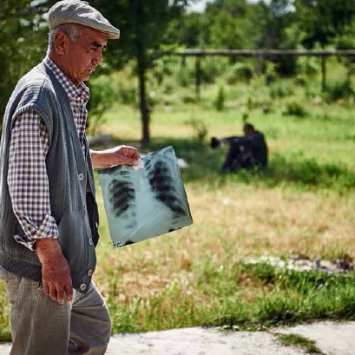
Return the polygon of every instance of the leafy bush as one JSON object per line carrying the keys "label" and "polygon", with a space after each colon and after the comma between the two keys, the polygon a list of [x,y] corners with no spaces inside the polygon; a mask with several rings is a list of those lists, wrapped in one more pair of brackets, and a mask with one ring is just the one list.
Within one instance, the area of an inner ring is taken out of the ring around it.
{"label": "leafy bush", "polygon": [[277,72],[275,63],[271,62],[272,61],[267,61],[265,65],[264,73],[265,77],[265,81],[266,85],[269,85],[274,82],[277,78]]}
{"label": "leafy bush", "polygon": [[225,99],[225,95],[223,86],[220,86],[218,90],[217,95],[214,101],[214,105],[217,111],[221,111],[224,109]]}
{"label": "leafy bush", "polygon": [[256,95],[251,91],[245,102],[245,106],[248,111],[256,109],[261,109],[266,113],[271,111],[272,109],[272,101],[259,95]]}
{"label": "leafy bush", "polygon": [[168,82],[169,83],[165,83],[162,87],[162,92],[165,94],[172,94],[174,91],[174,85],[172,83]]}
{"label": "leafy bush", "polygon": [[135,88],[128,88],[121,86],[119,89],[117,97],[118,101],[124,104],[131,105],[135,105],[135,104],[137,101],[137,93]]}
{"label": "leafy bush", "polygon": [[295,116],[300,117],[304,117],[308,115],[308,113],[306,109],[305,109],[303,105],[295,101],[287,102],[285,111],[282,113],[285,115]]}
{"label": "leafy bush", "polygon": [[305,75],[299,74],[297,76],[296,74],[295,80],[295,84],[301,86],[306,86],[307,82],[307,77]]}
{"label": "leafy bush", "polygon": [[296,157],[292,157],[291,159],[286,159],[278,154],[274,154],[267,170],[267,177],[275,182],[280,181],[291,181],[301,185],[310,186],[316,186],[322,188],[332,188],[340,191],[344,191],[351,189],[355,186],[355,174],[342,165],[340,164],[320,164],[314,159],[304,159],[300,160]]}
{"label": "leafy bush", "polygon": [[349,33],[341,37],[338,37],[335,41],[335,46],[337,50],[346,50],[353,49],[355,46],[355,44],[354,33]]}
{"label": "leafy bush", "polygon": [[242,81],[248,83],[250,82],[254,75],[254,68],[250,65],[252,64],[237,62],[235,65],[230,68],[227,74],[227,78],[226,79],[229,84],[233,84],[237,82],[238,81]]}
{"label": "leafy bush", "polygon": [[274,83],[269,86],[270,87],[269,92],[270,96],[272,99],[281,98],[287,97],[292,95],[293,93],[293,88],[292,86],[285,83],[284,82],[282,83],[278,82],[280,83]]}
{"label": "leafy bush", "polygon": [[345,99],[350,97],[354,97],[355,92],[354,91],[351,84],[350,80],[347,79],[343,81],[335,81],[330,84],[327,85],[326,92],[326,97],[328,100],[333,102],[341,99]]}
{"label": "leafy bush", "polygon": [[190,71],[186,68],[181,68],[176,74],[176,81],[179,86],[184,87],[188,87],[191,82],[191,76],[192,78],[194,77]]}
{"label": "leafy bush", "polygon": [[298,74],[309,76],[315,75],[320,72],[320,68],[319,61],[314,57],[299,57],[297,61],[297,70]]}
{"label": "leafy bush", "polygon": [[192,104],[197,102],[197,99],[195,95],[189,94],[185,94],[181,96],[181,99],[184,104],[188,104],[190,103]]}
{"label": "leafy bush", "polygon": [[112,79],[106,75],[102,75],[98,77],[91,80],[89,84],[91,93],[90,98],[88,105],[89,116],[88,129],[89,134],[95,134],[99,126],[104,122],[103,118],[103,114],[111,107],[117,97],[115,90],[112,85]]}
{"label": "leafy bush", "polygon": [[201,66],[201,77],[203,82],[206,83],[214,83],[216,79],[216,78],[220,77],[224,70],[221,61],[214,58],[206,58],[202,61]]}
{"label": "leafy bush", "polygon": [[151,74],[160,86],[162,84],[166,76],[171,76],[173,72],[172,67],[173,69],[175,64],[174,62],[171,58],[167,57],[163,57],[155,60],[150,71]]}

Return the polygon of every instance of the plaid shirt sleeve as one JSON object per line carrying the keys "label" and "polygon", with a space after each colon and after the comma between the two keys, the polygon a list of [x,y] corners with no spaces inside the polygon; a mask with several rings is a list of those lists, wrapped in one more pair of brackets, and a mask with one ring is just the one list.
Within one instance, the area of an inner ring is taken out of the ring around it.
{"label": "plaid shirt sleeve", "polygon": [[36,240],[42,238],[57,238],[58,232],[56,221],[51,215],[49,189],[49,185],[45,162],[45,158],[48,151],[48,133],[46,127],[39,114],[33,111],[27,111],[17,117],[12,132],[11,136],[9,160],[9,168],[7,180],[13,209],[16,216],[24,232],[24,235],[14,235],[15,240],[32,250]]}

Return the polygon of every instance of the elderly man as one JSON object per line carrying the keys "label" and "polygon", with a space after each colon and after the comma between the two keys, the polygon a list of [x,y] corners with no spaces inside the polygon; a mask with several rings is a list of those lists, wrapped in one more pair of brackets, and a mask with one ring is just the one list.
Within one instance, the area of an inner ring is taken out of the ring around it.
{"label": "elderly man", "polygon": [[13,345],[11,354],[22,355],[104,354],[110,337],[111,324],[107,309],[91,278],[96,266],[95,247],[98,240],[98,219],[92,166],[102,168],[123,164],[136,165],[139,155],[135,148],[123,146],[100,152],[90,151],[84,131],[87,118],[86,104],[89,98],[89,90],[84,83],[102,61],[102,53],[109,39],[117,39],[120,31],[111,25],[98,11],[85,2],[76,0],[66,0],[56,3],[48,13],[49,39],[48,52],[44,60],[19,81],[8,103],[4,119],[0,151],[0,198],[2,206],[0,214],[0,276],[6,283],[6,288],[11,309],[10,316]]}

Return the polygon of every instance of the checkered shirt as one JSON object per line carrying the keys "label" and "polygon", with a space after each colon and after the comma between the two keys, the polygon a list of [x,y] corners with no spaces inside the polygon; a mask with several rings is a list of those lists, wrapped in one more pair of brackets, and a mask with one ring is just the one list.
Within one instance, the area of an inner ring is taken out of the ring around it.
{"label": "checkered shirt", "polygon": [[[32,250],[36,239],[45,238],[58,238],[58,231],[56,221],[51,215],[50,205],[49,184],[46,168],[45,160],[49,147],[48,131],[40,115],[32,109],[23,113],[16,118],[11,135],[9,159],[9,168],[7,180],[13,209],[25,235],[14,235],[15,240]],[[86,105],[90,95],[88,87],[83,83],[76,87],[47,56],[43,62],[54,74],[63,87],[68,96],[73,113],[77,130],[84,156],[85,152],[84,140],[87,115]]]}

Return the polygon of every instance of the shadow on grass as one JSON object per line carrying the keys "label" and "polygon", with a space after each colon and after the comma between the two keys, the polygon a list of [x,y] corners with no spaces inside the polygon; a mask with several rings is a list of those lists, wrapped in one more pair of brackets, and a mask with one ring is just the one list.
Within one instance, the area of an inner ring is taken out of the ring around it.
{"label": "shadow on grass", "polygon": [[288,183],[306,187],[334,188],[340,191],[347,190],[355,187],[355,172],[351,171],[340,164],[320,164],[314,159],[294,159],[277,154],[271,154],[268,168],[264,171],[250,171],[242,170],[237,173],[222,176],[218,173],[223,161],[228,148],[211,149],[208,144],[199,142],[198,140],[163,138],[154,138],[149,148],[152,152],[170,144],[174,147],[177,157],[185,159],[190,168],[182,170],[183,177],[185,182],[196,181],[202,180],[208,182],[219,183],[223,184],[227,181],[233,180],[250,184],[263,184],[270,187],[276,186],[282,183]]}

